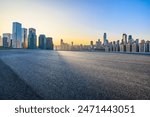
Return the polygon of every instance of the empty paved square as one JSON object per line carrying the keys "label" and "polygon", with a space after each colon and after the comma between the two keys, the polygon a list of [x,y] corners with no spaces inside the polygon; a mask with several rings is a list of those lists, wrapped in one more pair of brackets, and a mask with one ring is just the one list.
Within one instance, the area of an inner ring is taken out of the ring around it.
{"label": "empty paved square", "polygon": [[[12,50],[0,50],[0,88],[1,86],[0,95],[0,99],[101,99],[150,99],[150,56],[139,55],[125,54],[110,53],[96,52],[77,52],[57,51],[35,50],[23,50],[16,49]],[[11,87],[18,87],[11,90],[10,91]]]}

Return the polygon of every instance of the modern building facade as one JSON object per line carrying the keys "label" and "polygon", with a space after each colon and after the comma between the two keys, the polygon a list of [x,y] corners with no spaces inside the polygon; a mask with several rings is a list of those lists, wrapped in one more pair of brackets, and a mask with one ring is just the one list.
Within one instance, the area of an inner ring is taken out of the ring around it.
{"label": "modern building facade", "polygon": [[116,42],[114,40],[112,44],[114,45],[112,45],[114,53],[116,50]]}
{"label": "modern building facade", "polygon": [[109,44],[109,51],[112,52],[113,50],[113,45],[111,41]]}
{"label": "modern building facade", "polygon": [[132,50],[132,46],[129,42],[127,45],[126,43],[126,52],[131,52]]}
{"label": "modern building facade", "polygon": [[150,44],[149,46],[150,42],[150,41],[146,41],[145,46],[145,52],[150,52],[149,49]]}
{"label": "modern building facade", "polygon": [[53,50],[53,45],[54,47],[53,42],[53,41],[51,37],[47,37],[46,40],[46,49],[51,50]]}
{"label": "modern building facade", "polygon": [[7,37],[3,37],[3,48],[8,48],[8,44],[7,40],[8,38]]}
{"label": "modern building facade", "polygon": [[139,42],[139,52],[145,52],[145,41],[143,40],[142,39],[140,44]]}
{"label": "modern building facade", "polygon": [[[12,42],[11,44],[12,40],[12,34],[8,33],[3,33],[3,39],[6,41],[6,37],[7,38],[7,45],[6,43],[5,41],[4,44],[5,42],[5,46],[6,48],[6,44],[8,48],[9,47],[12,47]],[[4,38],[5,37],[5,40]]]}
{"label": "modern building facade", "polygon": [[28,48],[31,49],[36,49],[37,45],[37,38],[36,33],[36,29],[33,28],[29,28],[28,42]]}
{"label": "modern building facade", "polygon": [[117,40],[116,47],[116,52],[119,52],[120,50],[120,42],[121,41]]}
{"label": "modern building facade", "polygon": [[28,42],[27,33],[27,29],[26,28],[22,28],[22,44],[23,48],[27,48],[28,46]]}
{"label": "modern building facade", "polygon": [[90,41],[91,50],[95,49],[94,48],[94,44],[93,41]]}
{"label": "modern building facade", "polygon": [[64,43],[63,39],[61,39],[60,42],[60,50],[66,51],[64,50],[70,50],[70,47],[68,43]]}
{"label": "modern building facade", "polygon": [[108,34],[104,33],[103,38],[103,43],[105,46],[108,45],[107,35]]}
{"label": "modern building facade", "polygon": [[13,26],[12,35],[12,47],[15,48],[22,48],[22,24],[17,22],[13,22]]}
{"label": "modern building facade", "polygon": [[139,45],[135,43],[133,43],[132,46],[132,52],[139,52]]}
{"label": "modern building facade", "polygon": [[126,45],[122,44],[120,44],[120,52],[125,52],[126,50]]}
{"label": "modern building facade", "polygon": [[136,39],[135,42],[137,46],[139,43],[139,39]]}
{"label": "modern building facade", "polygon": [[122,44],[125,44],[123,45],[127,44],[127,34],[124,33],[122,36]]}
{"label": "modern building facade", "polygon": [[132,44],[133,39],[131,34],[130,36],[129,34],[128,39],[128,43]]}
{"label": "modern building facade", "polygon": [[46,36],[43,34],[42,33],[39,37],[39,48],[42,49],[46,49]]}

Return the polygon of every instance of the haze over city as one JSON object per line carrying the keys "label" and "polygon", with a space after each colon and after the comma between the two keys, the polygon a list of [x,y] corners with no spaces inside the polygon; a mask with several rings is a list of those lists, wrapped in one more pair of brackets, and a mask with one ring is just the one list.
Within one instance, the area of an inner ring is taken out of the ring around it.
{"label": "haze over city", "polygon": [[24,28],[29,28],[33,27],[33,28],[37,29],[37,34],[45,34],[48,36],[53,37],[54,44],[59,44],[62,37],[67,43],[73,42],[72,41],[76,44],[88,44],[91,40],[95,41],[99,38],[102,38],[104,32],[106,32],[110,41],[116,40],[120,40],[123,33],[134,35],[133,38],[137,38],[146,40],[150,40],[150,13],[149,9],[150,5],[150,0],[20,0],[0,0],[0,9],[1,13],[0,18],[1,19],[0,24],[0,36],[3,33],[12,33],[12,22],[16,21],[22,23]]}

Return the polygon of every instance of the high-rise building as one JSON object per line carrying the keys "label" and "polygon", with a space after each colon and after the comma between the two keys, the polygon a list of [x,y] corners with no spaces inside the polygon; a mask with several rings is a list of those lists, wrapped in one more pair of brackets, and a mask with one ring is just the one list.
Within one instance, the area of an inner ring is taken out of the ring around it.
{"label": "high-rise building", "polygon": [[128,42],[129,43],[125,44],[126,48],[126,52],[132,52],[132,48],[133,40],[132,35],[129,35],[128,38]]}
{"label": "high-rise building", "polygon": [[139,52],[139,45],[135,43],[133,43],[132,46],[132,52]]}
{"label": "high-rise building", "polygon": [[90,45],[93,46],[94,45],[93,41],[90,41]]}
{"label": "high-rise building", "polygon": [[12,35],[12,47],[15,48],[22,48],[22,27],[21,23],[15,22],[13,22],[13,26]]}
{"label": "high-rise building", "polygon": [[104,45],[108,45],[107,35],[108,34],[104,33],[103,38],[103,43]]}
{"label": "high-rise building", "polygon": [[149,46],[150,42],[150,41],[146,41],[145,46],[145,52],[149,52],[149,48],[150,44]]}
{"label": "high-rise building", "polygon": [[135,41],[136,45],[139,45],[139,39],[136,39]]}
{"label": "high-rise building", "polygon": [[116,50],[116,43],[117,42],[113,41],[113,45],[112,45],[114,53]]}
{"label": "high-rise building", "polygon": [[69,50],[69,44],[64,42],[62,38],[60,41],[60,50],[64,50],[62,51],[66,50]]}
{"label": "high-rise building", "polygon": [[42,49],[46,49],[46,36],[42,34],[39,36],[39,48]]}
{"label": "high-rise building", "polygon": [[[5,40],[6,41],[6,37],[7,39],[7,47],[11,47],[12,34],[8,33],[3,33],[3,39],[5,37],[4,41]],[[6,42],[3,42],[5,43],[5,48],[6,46]]]}
{"label": "high-rise building", "polygon": [[109,51],[112,52],[113,50],[113,43],[111,41],[109,44]]}
{"label": "high-rise building", "polygon": [[133,39],[131,34],[130,36],[129,34],[128,39],[128,43],[131,44],[132,44]]}
{"label": "high-rise building", "polygon": [[27,33],[27,29],[26,28],[22,28],[22,42],[23,48],[27,48],[28,46],[28,42]]}
{"label": "high-rise building", "polygon": [[51,50],[53,50],[53,45],[54,47],[53,42],[53,41],[51,37],[47,37],[46,40],[46,49]]}
{"label": "high-rise building", "polygon": [[124,33],[122,36],[122,38],[123,44],[127,44],[127,34]]}
{"label": "high-rise building", "polygon": [[0,35],[0,47],[4,46],[3,45],[3,40]]}
{"label": "high-rise building", "polygon": [[132,52],[139,52],[139,39],[136,39],[132,44]]}
{"label": "high-rise building", "polygon": [[132,44],[128,43],[127,45],[126,43],[126,52],[132,52]]}
{"label": "high-rise building", "polygon": [[119,52],[120,50],[120,42],[121,41],[117,40],[116,47],[116,52]]}
{"label": "high-rise building", "polygon": [[94,45],[93,41],[90,41],[90,45],[92,50],[94,49]]}
{"label": "high-rise building", "polygon": [[94,47],[94,50],[101,51],[105,51],[105,48],[102,44],[99,38],[97,42],[96,40],[96,43]]}
{"label": "high-rise building", "polygon": [[97,42],[96,40],[96,46],[101,46],[101,42],[99,38]]}
{"label": "high-rise building", "polygon": [[32,28],[29,28],[28,42],[28,48],[31,49],[36,49],[37,39],[36,33],[36,29]]}
{"label": "high-rise building", "polygon": [[8,48],[8,41],[7,43],[8,38],[7,37],[3,37],[3,46],[4,48]]}
{"label": "high-rise building", "polygon": [[139,52],[145,52],[145,41],[143,40],[142,39],[140,44],[139,42]]}
{"label": "high-rise building", "polygon": [[125,52],[126,50],[126,46],[124,44],[120,44],[120,52]]}

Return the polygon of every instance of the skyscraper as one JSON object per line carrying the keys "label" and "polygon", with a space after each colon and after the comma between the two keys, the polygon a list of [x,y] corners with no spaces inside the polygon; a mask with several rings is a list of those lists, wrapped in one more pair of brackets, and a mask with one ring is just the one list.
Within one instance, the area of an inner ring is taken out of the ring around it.
{"label": "skyscraper", "polygon": [[139,45],[139,39],[136,39],[135,41],[136,45]]}
{"label": "skyscraper", "polygon": [[141,40],[141,43],[139,43],[139,52],[145,52],[145,40]]}
{"label": "skyscraper", "polygon": [[36,47],[37,41],[36,30],[33,28],[29,28],[28,42],[28,48],[31,49],[35,49]]}
{"label": "skyscraper", "polygon": [[122,36],[122,40],[123,44],[127,44],[127,34],[124,33]]}
{"label": "skyscraper", "polygon": [[103,44],[106,45],[108,44],[107,35],[108,34],[104,33],[103,38]]}
{"label": "skyscraper", "polygon": [[42,49],[46,49],[46,36],[43,34],[42,33],[39,37],[39,48]]}
{"label": "skyscraper", "polygon": [[47,37],[46,40],[46,49],[51,50],[53,50],[53,41],[51,37]]}
{"label": "skyscraper", "polygon": [[116,45],[116,51],[119,52],[120,50],[120,42],[121,41],[117,40]]}
{"label": "skyscraper", "polygon": [[8,48],[8,41],[7,43],[8,38],[7,37],[3,37],[3,46],[4,48]]}
{"label": "skyscraper", "polygon": [[[7,47],[11,47],[12,34],[8,33],[3,33],[3,39],[5,36],[5,41],[8,41],[6,42],[5,43],[5,48],[6,46],[7,45]],[[7,44],[6,44],[6,43],[7,43]]]}
{"label": "skyscraper", "polygon": [[12,37],[12,47],[15,48],[22,48],[22,28],[20,27],[22,27],[21,23],[15,22],[13,22],[13,26]]}
{"label": "skyscraper", "polygon": [[23,48],[27,48],[28,46],[27,31],[27,29],[26,28],[22,28],[22,42]]}
{"label": "skyscraper", "polygon": [[90,49],[93,50],[94,48],[94,42],[92,41],[90,41]]}
{"label": "skyscraper", "polygon": [[129,34],[128,39],[128,43],[132,44],[133,39],[131,34],[130,36]]}
{"label": "skyscraper", "polygon": [[133,42],[132,47],[132,52],[139,52],[139,39],[137,39]]}
{"label": "skyscraper", "polygon": [[149,52],[149,48],[150,44],[149,46],[150,41],[146,41],[145,44],[145,51],[143,52]]}

